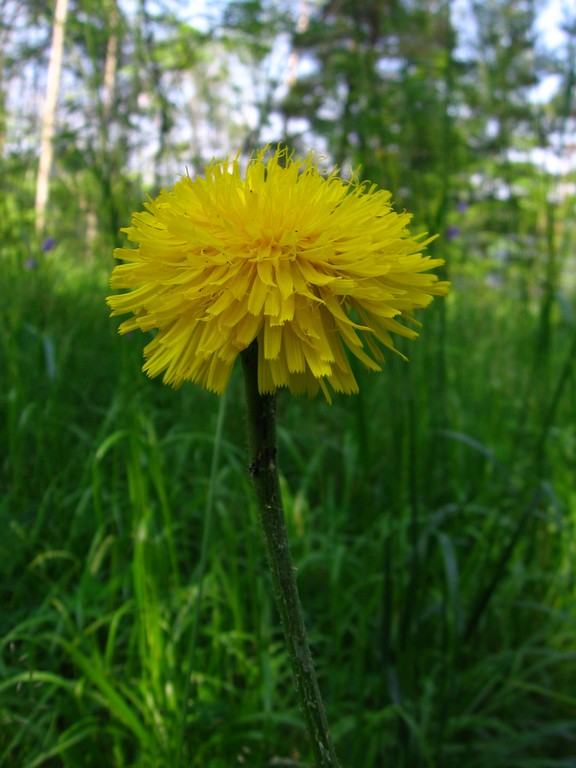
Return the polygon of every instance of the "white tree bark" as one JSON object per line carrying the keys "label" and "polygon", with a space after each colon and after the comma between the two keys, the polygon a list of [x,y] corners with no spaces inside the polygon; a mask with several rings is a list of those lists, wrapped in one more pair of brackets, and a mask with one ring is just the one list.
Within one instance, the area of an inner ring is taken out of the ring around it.
{"label": "white tree bark", "polygon": [[41,121],[40,154],[37,179],[35,209],[36,219],[36,232],[43,233],[46,223],[46,212],[49,195],[49,182],[53,159],[53,142],[56,119],[56,112],[61,76],[65,27],[68,10],[68,0],[56,0],[56,4],[45,98]]}
{"label": "white tree bark", "polygon": [[103,117],[104,123],[106,126],[111,117],[115,95],[117,70],[118,66],[119,40],[118,28],[120,21],[118,6],[115,0],[110,7],[110,11],[109,22],[111,30],[107,43],[103,83]]}

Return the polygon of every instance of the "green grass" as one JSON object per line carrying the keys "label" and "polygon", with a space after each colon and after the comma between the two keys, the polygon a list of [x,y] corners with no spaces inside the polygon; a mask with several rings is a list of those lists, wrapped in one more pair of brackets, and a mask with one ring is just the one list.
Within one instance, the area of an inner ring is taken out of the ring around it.
{"label": "green grass", "polygon": [[[0,392],[2,613],[0,619],[0,766],[149,768],[309,765],[310,757],[278,625],[245,466],[242,385],[236,370],[225,402],[190,385],[174,392],[140,374],[143,337],[118,338],[104,302],[111,259],[99,264],[62,249],[40,256],[36,269],[23,268],[29,254],[12,249],[1,254]],[[542,768],[576,765],[575,530],[576,389],[573,374],[575,326],[562,316],[549,318],[547,353],[542,357],[539,305],[532,297],[457,279],[454,295],[425,313],[422,339],[409,346],[410,365],[391,357],[382,375],[359,372],[362,395],[326,403],[280,394],[280,454],[288,522],[314,653],[338,752],[345,768]]]}

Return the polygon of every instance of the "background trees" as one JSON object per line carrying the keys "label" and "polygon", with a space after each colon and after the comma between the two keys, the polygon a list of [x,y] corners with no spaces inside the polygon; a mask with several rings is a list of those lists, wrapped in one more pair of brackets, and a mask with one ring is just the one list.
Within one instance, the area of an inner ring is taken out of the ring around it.
{"label": "background trees", "polygon": [[[212,157],[267,141],[286,141],[304,151],[316,146],[343,167],[362,167],[362,176],[392,188],[399,205],[415,210],[424,227],[466,239],[466,247],[451,257],[475,254],[475,269],[481,262],[488,271],[540,262],[536,225],[550,248],[550,233],[559,228],[535,215],[545,197],[555,217],[571,195],[574,61],[574,20],[552,12],[555,6],[505,0],[484,3],[423,0],[412,2],[232,2],[185,8],[176,3],[158,7],[145,0],[132,7],[114,1],[93,5],[87,0],[71,2],[54,139],[40,145],[41,121],[46,119],[44,92],[48,85],[49,42],[55,22],[54,8],[41,2],[21,6],[14,0],[4,0],[2,130],[3,163],[16,169],[23,156],[29,158],[28,180],[48,158],[48,146],[54,146],[52,228],[72,202],[78,209],[77,234],[115,238],[138,188],[147,184],[152,191],[188,166],[193,172]],[[43,184],[44,170],[35,177]]]}
{"label": "background trees", "polygon": [[[244,469],[240,382],[233,377],[228,402],[188,386],[175,393],[140,375],[142,338],[117,338],[104,304],[114,247],[134,210],[180,173],[198,173],[210,159],[282,140],[303,153],[315,148],[345,169],[392,190],[397,208],[413,211],[413,230],[439,233],[431,248],[444,258],[454,292],[427,313],[422,339],[408,349],[410,366],[392,358],[378,378],[358,370],[362,394],[325,404],[281,397],[281,465],[294,553],[334,735],[344,765],[366,768],[555,768],[574,765],[574,618],[576,614],[574,465],[576,460],[574,256],[576,19],[553,3],[518,0],[243,0],[199,3],[111,0],[69,0],[44,223],[35,213],[36,186],[44,154],[41,131],[55,16],[55,2],[0,0],[0,593],[0,766],[227,768],[307,764],[309,758],[271,603]],[[212,504],[215,519],[212,539],[203,540],[205,514]],[[203,550],[208,566],[203,582],[197,568]]]}

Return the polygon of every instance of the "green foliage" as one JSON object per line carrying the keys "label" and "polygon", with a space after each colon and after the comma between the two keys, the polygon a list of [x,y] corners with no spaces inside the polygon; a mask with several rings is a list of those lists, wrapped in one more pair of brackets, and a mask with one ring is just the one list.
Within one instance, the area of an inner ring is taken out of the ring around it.
{"label": "green foliage", "polygon": [[[332,159],[393,190],[397,207],[415,211],[414,229],[441,233],[430,250],[445,259],[455,290],[427,312],[421,340],[403,347],[410,364],[391,356],[381,376],[358,370],[362,394],[325,403],[280,395],[280,456],[285,501],[300,587],[329,716],[343,766],[377,768],[557,768],[575,765],[575,495],[572,471],[576,461],[573,167],[558,170],[535,164],[532,149],[565,151],[573,120],[574,28],[567,23],[566,44],[552,55],[535,41],[531,3],[471,3],[464,28],[448,3],[433,1],[312,3],[310,19],[297,18],[288,3],[228,2],[221,27],[205,32],[144,2],[130,15],[124,5],[77,2],[68,30],[68,73],[80,87],[62,101],[49,215],[50,246],[33,235],[34,154],[27,144],[35,122],[20,114],[18,139],[2,146],[0,273],[0,585],[0,766],[154,768],[306,765],[310,756],[275,613],[245,468],[242,382],[233,377],[226,404],[192,386],[173,392],[140,373],[143,337],[117,337],[104,303],[113,246],[151,184],[209,158],[224,133],[252,147],[274,113],[282,118],[280,139],[305,151],[326,146]],[[45,51],[51,9],[35,1],[25,13],[34,34],[5,49],[6,84]],[[284,90],[276,90],[282,76],[266,73],[278,36],[289,33],[302,66]],[[239,116],[252,82],[264,85],[255,100],[260,122],[249,136]],[[530,88],[547,74],[557,75],[560,88],[545,100],[534,100]],[[106,98],[101,76],[117,37],[117,77]],[[134,160],[148,140],[154,145],[151,168]],[[243,75],[233,84],[230,73],[240,61]],[[2,126],[11,124],[2,100]]]}
{"label": "green foliage", "polygon": [[[117,338],[103,302],[108,269],[58,246],[26,269],[27,250],[6,249],[2,256],[2,396],[2,531],[1,707],[0,766],[204,766],[306,764],[308,751],[275,613],[245,467],[242,391],[238,377],[232,381],[225,415],[215,397],[188,386],[175,393],[139,373],[143,338]],[[467,281],[446,303],[429,310],[422,339],[406,348],[411,364],[392,358],[381,376],[360,371],[361,396],[336,398],[335,404],[281,396],[280,453],[287,513],[300,587],[329,716],[343,766],[523,767],[573,765],[576,658],[573,649],[575,586],[573,571],[575,502],[572,480],[575,406],[570,384],[575,352],[573,325],[551,316],[545,388],[533,378],[544,374],[536,348],[541,318],[529,296],[504,303],[502,290]],[[209,509],[214,516],[208,537],[203,537]]]}

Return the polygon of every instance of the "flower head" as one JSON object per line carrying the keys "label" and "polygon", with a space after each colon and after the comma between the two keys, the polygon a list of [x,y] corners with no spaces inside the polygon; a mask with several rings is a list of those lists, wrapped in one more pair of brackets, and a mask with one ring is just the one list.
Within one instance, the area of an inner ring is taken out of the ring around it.
{"label": "flower head", "polygon": [[351,393],[359,391],[346,352],[354,354],[368,369],[379,370],[383,357],[381,345],[394,350],[392,333],[415,338],[416,332],[397,320],[409,317],[412,310],[427,306],[435,295],[446,295],[449,285],[427,271],[444,263],[421,254],[430,239],[410,236],[406,228],[411,216],[391,210],[390,193],[354,179],[347,183],[338,176],[338,168],[323,174],[313,154],[300,158],[285,149],[266,147],[253,155],[243,176],[238,160],[211,163],[203,178],[184,177],[146,204],[146,211],[133,214],[131,226],[123,231],[140,247],[116,249],[115,256],[125,262],[113,268],[111,288],[131,291],[107,298],[113,315],[133,313],[120,327],[120,332],[158,330],[154,339],[146,346],[144,371],[153,377],[163,372],[163,381],[176,387],[188,379],[220,394],[225,390],[238,353],[257,341],[260,393],[271,393],[285,386],[293,392],[315,394],[321,387],[329,401],[328,382],[335,392]]}
{"label": "flower head", "polygon": [[44,240],[40,249],[44,252],[48,252],[54,249],[56,242],[55,238],[51,236],[47,236]]}

